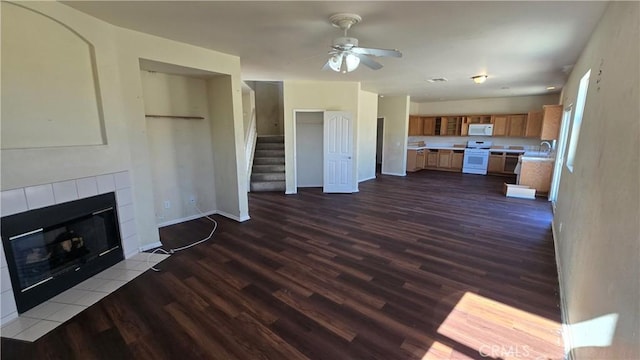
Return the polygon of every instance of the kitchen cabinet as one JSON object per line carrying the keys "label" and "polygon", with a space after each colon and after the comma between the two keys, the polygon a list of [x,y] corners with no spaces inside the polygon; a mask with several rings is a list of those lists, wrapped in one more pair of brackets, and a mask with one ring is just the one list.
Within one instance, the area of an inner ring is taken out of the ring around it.
{"label": "kitchen cabinet", "polygon": [[562,105],[543,105],[543,115],[541,133],[540,138],[543,140],[554,140],[558,138],[560,125],[561,123],[563,109]]}
{"label": "kitchen cabinet", "polygon": [[460,170],[462,169],[463,165],[464,154],[464,150],[453,150],[453,152],[451,156],[451,169]]}
{"label": "kitchen cabinet", "polygon": [[526,124],[527,118],[525,114],[517,114],[515,115],[509,115],[507,123],[507,136],[514,137],[525,137]]}
{"label": "kitchen cabinet", "polygon": [[434,117],[422,117],[423,125],[423,135],[426,136],[432,136],[437,135],[436,130],[436,118]]}
{"label": "kitchen cabinet", "polygon": [[492,174],[505,175],[513,175],[520,155],[524,153],[524,150],[519,147],[513,147],[510,149],[521,150],[523,152],[508,152],[497,150],[491,150],[489,160],[487,172]]}
{"label": "kitchen cabinet", "polygon": [[542,129],[542,125],[543,113],[542,111],[530,111],[528,114],[526,124],[525,133],[524,137],[540,138]]}
{"label": "kitchen cabinet", "polygon": [[440,135],[453,136],[461,136],[461,130],[463,118],[462,116],[450,116],[448,117],[442,117],[441,120]]}
{"label": "kitchen cabinet", "polygon": [[433,168],[437,167],[438,161],[438,150],[432,149],[428,149],[426,155],[426,164],[425,164],[427,168]]}
{"label": "kitchen cabinet", "polygon": [[439,168],[443,168],[447,169],[451,168],[451,160],[452,150],[438,150],[438,163],[437,167]]}
{"label": "kitchen cabinet", "polygon": [[487,172],[496,174],[498,173],[502,173],[504,168],[504,157],[502,152],[490,152],[490,156],[489,156]]}
{"label": "kitchen cabinet", "polygon": [[506,136],[507,134],[507,130],[508,116],[506,115],[494,115],[493,117],[492,115],[493,132],[493,136]]}
{"label": "kitchen cabinet", "polygon": [[408,135],[411,136],[419,136],[423,135],[423,120],[420,116],[416,116],[410,115],[409,118],[409,124]]}
{"label": "kitchen cabinet", "polygon": [[425,165],[425,150],[407,150],[407,171],[412,172],[424,169]]}
{"label": "kitchen cabinet", "polygon": [[518,177],[518,185],[525,185],[535,189],[537,193],[547,194],[550,189],[551,180],[555,161],[554,160],[543,160],[523,160],[521,163],[520,173]]}

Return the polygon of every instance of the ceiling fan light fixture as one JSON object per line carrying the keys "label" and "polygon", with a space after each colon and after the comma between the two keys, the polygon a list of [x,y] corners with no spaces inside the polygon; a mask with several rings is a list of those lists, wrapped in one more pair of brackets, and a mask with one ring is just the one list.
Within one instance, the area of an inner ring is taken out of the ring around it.
{"label": "ceiling fan light fixture", "polygon": [[336,54],[330,58],[329,62],[329,66],[333,71],[338,72],[344,73],[351,72],[357,69],[360,63],[360,59],[356,56],[352,54]]}
{"label": "ceiling fan light fixture", "polygon": [[487,80],[488,76],[489,75],[477,75],[470,78],[474,81],[474,83],[478,84],[482,84],[483,83]]}

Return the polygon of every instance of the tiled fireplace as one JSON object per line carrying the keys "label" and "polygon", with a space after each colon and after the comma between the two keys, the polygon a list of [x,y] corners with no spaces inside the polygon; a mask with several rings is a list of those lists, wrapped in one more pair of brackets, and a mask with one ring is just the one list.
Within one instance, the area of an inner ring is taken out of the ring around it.
{"label": "tiled fireplace", "polygon": [[[62,230],[50,230],[57,233],[48,235],[60,238],[58,249],[63,253],[68,264],[73,264],[71,254],[85,252],[83,241],[71,229],[81,229],[88,222],[100,224],[114,222],[111,226],[115,226],[119,228],[122,245],[114,248],[114,255],[119,252],[128,258],[138,253],[139,242],[135,224],[129,172],[125,171],[116,173],[106,174],[54,183],[1,191],[1,214],[4,219],[25,218],[21,215],[31,214],[45,218],[56,217],[57,209],[75,209],[75,204],[90,203],[105,208],[94,212],[98,215],[89,214],[71,225],[65,225],[66,232],[71,233],[68,240],[62,239],[65,235]],[[1,323],[5,324],[19,316],[5,252],[0,246],[1,291],[0,296],[1,308]],[[47,282],[47,275],[41,279],[36,275],[28,275],[33,277],[22,281],[37,283],[42,281]],[[12,239],[29,241],[29,235],[19,234]],[[114,205],[111,212],[99,213],[108,208],[109,200]],[[24,255],[32,258],[40,256],[35,252]],[[100,247],[108,247],[104,240],[98,240]],[[21,285],[23,289],[34,284]],[[97,219],[91,220],[91,215]],[[67,265],[67,272],[71,266]],[[15,256],[9,256],[15,260]],[[105,259],[109,256],[101,256]]]}

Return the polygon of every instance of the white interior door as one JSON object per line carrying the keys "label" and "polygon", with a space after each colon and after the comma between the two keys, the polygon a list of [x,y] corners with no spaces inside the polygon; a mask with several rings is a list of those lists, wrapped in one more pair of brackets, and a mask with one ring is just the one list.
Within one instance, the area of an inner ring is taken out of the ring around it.
{"label": "white interior door", "polygon": [[329,193],[349,193],[353,192],[353,125],[352,115],[347,112],[328,111],[324,113],[324,174],[323,191]]}

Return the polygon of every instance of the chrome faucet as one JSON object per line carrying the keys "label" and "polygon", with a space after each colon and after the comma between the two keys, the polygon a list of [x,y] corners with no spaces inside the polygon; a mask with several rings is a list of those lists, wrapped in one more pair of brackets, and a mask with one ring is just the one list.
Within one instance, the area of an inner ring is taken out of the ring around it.
{"label": "chrome faucet", "polygon": [[548,147],[549,148],[545,151],[548,153],[551,151],[552,147],[551,143],[548,141],[543,141],[540,143],[540,147],[539,147],[541,152],[543,151],[542,148],[545,143]]}

